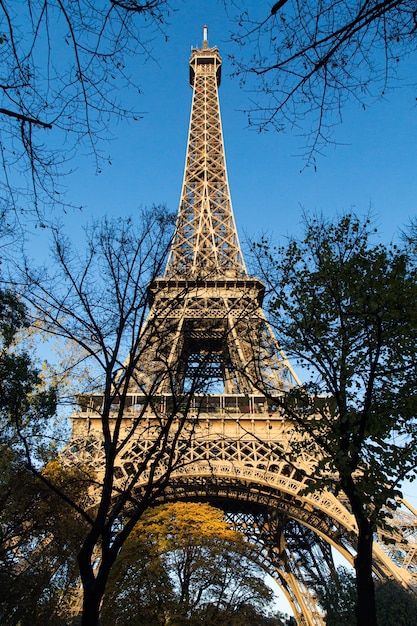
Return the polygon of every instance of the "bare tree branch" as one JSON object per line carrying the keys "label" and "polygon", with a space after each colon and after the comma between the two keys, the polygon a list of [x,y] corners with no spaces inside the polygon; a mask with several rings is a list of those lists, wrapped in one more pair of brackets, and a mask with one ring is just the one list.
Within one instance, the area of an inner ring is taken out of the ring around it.
{"label": "bare tree branch", "polygon": [[44,128],[52,129],[52,124],[42,121],[38,119],[32,118],[20,113],[14,112],[7,109],[0,108],[0,114],[6,115],[17,119],[23,122],[29,122],[27,123],[38,125]]}
{"label": "bare tree branch", "polygon": [[[137,64],[138,57],[151,58],[154,38],[164,34],[165,21],[170,9],[169,0],[150,0],[146,2],[115,2],[104,0],[94,3],[89,0],[24,0],[17,5],[9,0],[0,0],[0,133],[2,168],[8,174],[0,183],[0,202],[10,211],[33,213],[41,223],[44,219],[45,207],[54,208],[59,201],[63,205],[63,178],[79,145],[86,149],[99,172],[103,158],[101,145],[110,138],[109,131],[121,119],[139,120],[142,113],[135,107],[126,107],[123,92],[132,88],[137,95],[141,92],[140,77],[133,70],[132,60]],[[45,135],[45,128],[54,131]]]}
{"label": "bare tree branch", "polygon": [[332,127],[341,121],[343,106],[348,99],[356,99],[363,107],[385,93],[387,88],[395,82],[400,62],[416,52],[417,42],[415,35],[415,5],[411,0],[358,0],[353,3],[345,0],[335,3],[330,1],[307,3],[296,0],[287,0],[275,3],[268,15],[263,7],[247,7],[243,0],[241,13],[237,19],[238,31],[232,38],[240,45],[241,53],[232,57],[236,75],[240,77],[243,85],[255,94],[251,108],[247,111],[250,124],[260,130],[271,128],[278,130],[295,127],[303,129],[306,142],[303,151],[307,165],[314,164],[316,155],[324,145],[332,140]]}

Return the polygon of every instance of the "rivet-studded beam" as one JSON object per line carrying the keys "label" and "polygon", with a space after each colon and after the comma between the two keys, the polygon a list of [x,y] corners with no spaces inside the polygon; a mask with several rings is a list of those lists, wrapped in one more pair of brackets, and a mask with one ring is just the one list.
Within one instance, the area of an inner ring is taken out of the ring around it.
{"label": "rivet-studded beam", "polygon": [[190,61],[190,78],[193,94],[183,186],[176,227],[164,277],[153,281],[149,289],[151,308],[141,344],[143,348],[143,371],[138,372],[139,390],[148,390],[156,384],[158,392],[183,391],[191,379],[199,390],[223,389],[224,393],[253,393],[262,390],[279,396],[297,381],[297,377],[275,339],[262,310],[264,287],[260,280],[248,276],[240,247],[233,214],[227,175],[218,93],[221,69],[221,58],[216,47],[211,48],[204,39],[202,49],[193,49]]}

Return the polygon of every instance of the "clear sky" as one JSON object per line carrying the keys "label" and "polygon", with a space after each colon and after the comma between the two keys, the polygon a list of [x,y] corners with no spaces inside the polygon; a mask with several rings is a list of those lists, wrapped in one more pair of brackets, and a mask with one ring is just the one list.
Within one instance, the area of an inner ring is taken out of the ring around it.
{"label": "clear sky", "polygon": [[[120,124],[113,129],[114,140],[103,148],[109,154],[112,165],[105,166],[100,176],[95,174],[93,163],[81,155],[73,165],[77,170],[67,179],[69,201],[84,207],[82,212],[68,212],[61,220],[69,233],[75,233],[83,221],[103,215],[134,215],[140,207],[163,204],[173,211],[177,210],[182,181],[192,93],[188,83],[188,62],[191,46],[201,47],[203,23],[208,25],[209,46],[218,46],[223,62],[220,100],[230,187],[236,222],[241,240],[247,235],[254,239],[267,230],[278,240],[300,233],[301,208],[320,212],[329,217],[351,208],[362,215],[371,208],[384,241],[389,241],[410,218],[417,217],[417,124],[416,91],[409,84],[417,75],[417,59],[402,67],[404,88],[394,90],[365,110],[352,102],[343,112],[344,123],[335,130],[335,139],[341,146],[329,146],[317,162],[317,170],[305,169],[299,153],[304,141],[290,128],[284,133],[259,133],[248,129],[246,115],[241,111],[247,108],[249,95],[240,86],[238,80],[232,80],[228,54],[235,51],[229,37],[235,26],[220,1],[213,0],[178,1],[178,11],[172,13],[167,29],[168,41],[155,40],[153,50],[155,61],[136,60],[135,70],[142,86],[142,94],[131,93],[129,104],[145,113],[143,119],[134,124]],[[43,232],[36,231],[35,240],[43,250]],[[417,507],[417,498],[407,492],[411,502]]]}
{"label": "clear sky", "polygon": [[[209,26],[209,45],[217,45],[223,58],[223,68],[220,100],[230,187],[237,226],[242,240],[245,233],[254,237],[266,230],[273,232],[276,238],[299,232],[301,208],[322,211],[327,217],[351,208],[363,215],[371,207],[384,240],[388,240],[413,216],[417,216],[417,123],[416,92],[411,86],[397,89],[365,110],[352,102],[343,112],[344,123],[335,129],[335,140],[341,145],[328,147],[317,162],[317,170],[303,169],[304,163],[299,154],[304,141],[293,128],[281,133],[258,133],[248,128],[244,111],[250,97],[230,75],[232,70],[227,55],[235,50],[229,35],[234,30],[233,12],[228,16],[220,0],[195,0],[187,3],[178,2],[179,10],[172,13],[167,30],[169,41],[155,40],[153,47],[155,62],[138,59],[134,70],[142,85],[142,94],[131,94],[129,104],[145,113],[143,119],[133,124],[120,124],[113,129],[114,140],[103,147],[113,163],[96,176],[92,162],[80,158],[77,172],[68,179],[68,198],[76,204],[85,206],[81,215],[69,215],[64,220],[70,225],[73,218],[78,224],[91,216],[133,214],[140,207],[162,203],[175,212],[178,205],[182,181],[192,92],[188,84],[188,62],[191,46],[201,46],[203,23]],[[404,85],[417,75],[417,61],[402,66]]]}

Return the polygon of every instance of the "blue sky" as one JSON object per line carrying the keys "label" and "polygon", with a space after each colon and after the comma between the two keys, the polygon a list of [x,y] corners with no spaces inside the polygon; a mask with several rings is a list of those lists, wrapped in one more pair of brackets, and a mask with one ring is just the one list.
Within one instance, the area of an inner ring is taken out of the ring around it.
{"label": "blue sky", "polygon": [[[188,81],[188,62],[191,46],[201,46],[203,23],[208,25],[209,45],[217,45],[223,60],[220,100],[230,187],[236,221],[241,240],[247,235],[254,239],[267,230],[278,240],[299,233],[302,210],[320,211],[329,217],[352,208],[359,214],[365,214],[371,207],[383,240],[390,241],[410,218],[417,216],[417,121],[416,90],[410,85],[417,75],[417,58],[401,65],[403,87],[388,91],[385,98],[364,110],[352,102],[343,111],[343,123],[335,129],[334,138],[339,146],[329,146],[317,161],[317,170],[305,169],[300,153],[304,140],[291,128],[282,133],[258,133],[248,128],[244,109],[248,107],[249,96],[230,75],[232,70],[227,55],[235,51],[229,35],[234,30],[233,9],[228,16],[222,0],[177,1],[178,10],[172,12],[166,30],[168,42],[161,36],[153,42],[153,60],[132,59],[132,68],[141,85],[142,93],[126,94],[126,104],[143,112],[143,118],[135,123],[120,123],[111,129],[113,140],[102,145],[103,152],[109,155],[112,165],[104,165],[101,175],[96,175],[94,164],[80,153],[72,164],[75,172],[66,179],[68,201],[84,207],[82,212],[69,212],[60,219],[69,234],[76,233],[82,224],[101,215],[135,215],[140,207],[164,203],[172,212],[177,210],[182,182],[192,93]],[[34,240],[39,252],[46,250],[43,240],[44,232],[36,231]],[[259,8],[258,0],[252,0],[253,6]]]}
{"label": "blue sky", "polygon": [[[134,70],[142,86],[142,94],[130,94],[128,103],[144,113],[144,118],[134,124],[120,123],[113,129],[114,139],[102,149],[109,154],[112,164],[104,167],[100,175],[95,175],[94,164],[80,156],[73,165],[79,169],[67,180],[69,200],[84,207],[81,215],[68,214],[63,221],[70,230],[89,218],[101,215],[134,215],[138,208],[161,203],[176,212],[181,189],[192,92],[188,84],[188,61],[191,46],[201,46],[203,23],[209,24],[209,45],[217,45],[223,58],[223,70],[220,100],[230,187],[237,226],[242,241],[245,233],[255,238],[264,231],[272,232],[277,239],[300,232],[301,208],[322,212],[329,217],[351,208],[362,215],[371,207],[383,239],[390,240],[409,218],[417,215],[417,114],[415,89],[406,86],[392,91],[384,99],[363,110],[351,102],[343,111],[343,124],[335,128],[334,137],[339,146],[329,146],[317,161],[317,171],[305,168],[300,154],[303,140],[292,128],[282,133],[258,133],[248,128],[244,109],[248,107],[249,94],[242,90],[237,80],[230,77],[231,69],[227,56],[235,49],[228,39],[234,26],[221,1],[211,0],[179,3],[179,11],[172,13],[167,31],[169,42],[155,40],[153,50],[155,61],[138,60]],[[402,65],[404,85],[417,74],[417,62]]]}

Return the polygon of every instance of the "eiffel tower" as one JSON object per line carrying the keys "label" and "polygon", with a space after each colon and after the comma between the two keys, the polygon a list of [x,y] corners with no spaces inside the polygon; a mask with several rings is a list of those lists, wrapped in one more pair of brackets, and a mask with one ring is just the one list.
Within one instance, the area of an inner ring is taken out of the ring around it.
{"label": "eiffel tower", "polygon": [[[209,502],[224,510],[228,520],[257,547],[256,559],[280,586],[292,608],[298,626],[320,626],[326,622],[318,604],[316,589],[334,569],[334,550],[353,564],[357,527],[346,502],[329,491],[302,495],[311,469],[316,463],[317,450],[307,445],[295,463],[286,460],[296,433],[279,405],[283,393],[299,381],[276,340],[262,310],[264,286],[258,279],[249,276],[244,262],[234,220],[227,176],[218,94],[222,61],[217,47],[209,47],[204,26],[202,49],[193,49],[189,63],[193,96],[184,177],[177,221],[164,276],[153,280],[149,287],[150,311],[140,340],[144,350],[128,394],[125,411],[126,433],[133,420],[141,422],[117,461],[114,479],[121,489],[138,467],[178,398],[187,399],[188,427],[164,443],[176,447],[170,480],[162,495],[165,501],[178,499]],[[376,539],[374,549],[374,572],[381,579],[391,577],[410,587],[417,583],[417,518],[411,506],[406,503],[398,515],[390,549]],[[73,431],[68,453],[74,449],[74,462],[86,462],[99,473],[102,462],[99,410],[101,396],[91,396],[72,417]],[[150,469],[142,470],[140,484],[147,485]],[[401,543],[406,533],[408,545]]]}

